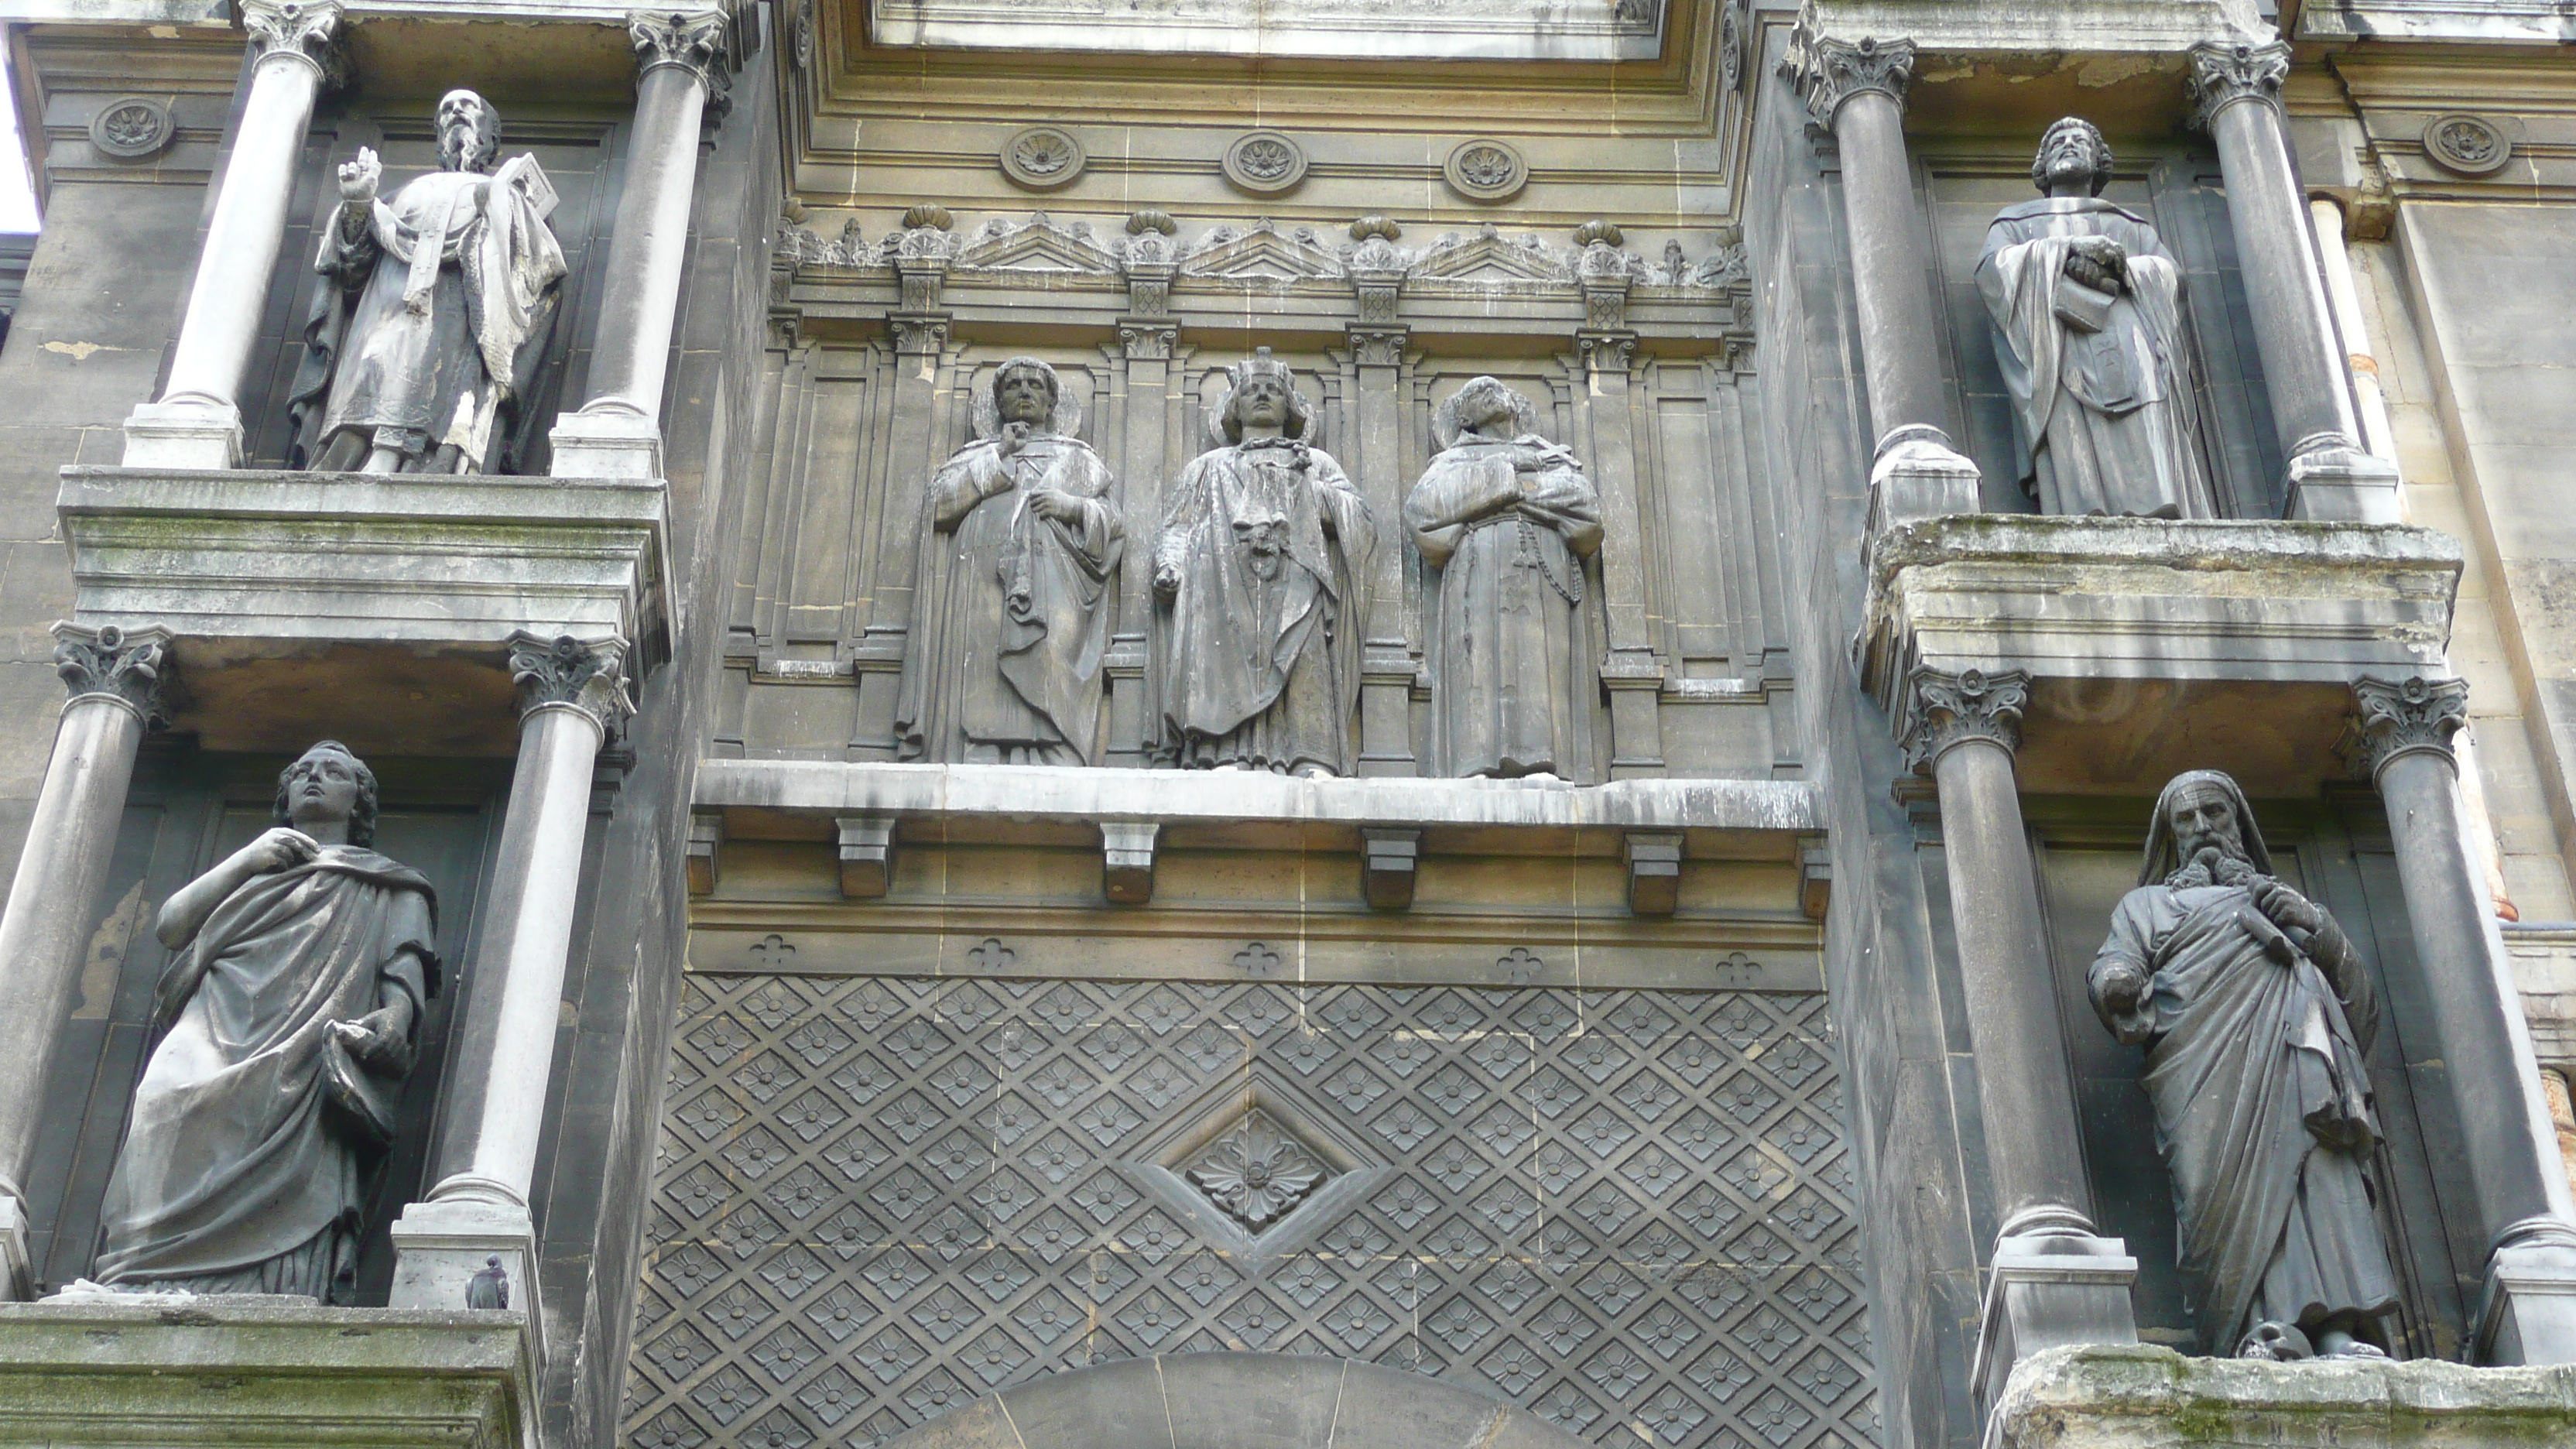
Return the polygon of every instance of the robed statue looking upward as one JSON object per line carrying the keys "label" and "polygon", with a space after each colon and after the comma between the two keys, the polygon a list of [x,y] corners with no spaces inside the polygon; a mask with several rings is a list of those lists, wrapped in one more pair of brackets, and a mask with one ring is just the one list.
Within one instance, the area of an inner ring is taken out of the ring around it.
{"label": "robed statue looking upward", "polygon": [[275,826],[172,896],[158,915],[157,936],[175,955],[155,990],[150,1051],[102,1207],[102,1242],[93,1277],[109,1288],[307,1295],[329,1303],[350,1303],[364,1209],[394,1130],[398,1088],[415,1063],[422,1012],[438,985],[431,886],[421,874],[369,849],[378,809],[375,777],[344,746],[319,742],[280,775]]}
{"label": "robed statue looking upward", "polygon": [[2122,898],[2088,979],[2097,1014],[2121,1041],[2146,1045],[2144,1080],[2177,1201],[2181,1281],[2208,1351],[2270,1357],[2382,1355],[2388,1341],[2382,1321],[2399,1295],[2375,1216],[2369,1163],[2380,1136],[2364,1054],[2378,1021],[2365,966],[2332,915],[2278,878],[2244,795],[2226,774],[2195,770],[2171,780],[2157,802],[2139,886]]}
{"label": "robed statue looking upward", "polygon": [[977,438],[935,471],[924,496],[916,574],[916,606],[899,688],[896,728],[902,758],[932,761],[1080,765],[1094,762],[1103,689],[1103,663],[1115,609],[1124,530],[1110,496],[1113,475],[1091,447],[1074,437],[1081,411],[1048,363],[1018,356],[1003,363],[976,402]]}
{"label": "robed statue looking upward", "polygon": [[1537,435],[1534,404],[1492,377],[1477,377],[1439,408],[1433,431],[1442,448],[1408,496],[1404,514],[1425,562],[1442,570],[1430,663],[1432,687],[1430,743],[1434,773],[1451,776],[1550,776],[1588,782],[1593,772],[1597,650],[1586,622],[1584,559],[1597,551],[1603,534],[1599,496],[1571,454]]}
{"label": "robed statue looking upward", "polygon": [[522,412],[550,333],[565,261],[548,223],[556,195],[531,154],[513,158],[496,171],[499,119],[490,104],[470,90],[455,90],[440,100],[435,117],[441,169],[410,180],[389,203],[378,196],[383,167],[368,148],[337,170],[342,204],[322,236],[315,268],[325,277],[304,330],[305,351],[289,400],[299,455],[318,471],[475,473],[499,471],[515,457]]}
{"label": "robed statue looking upward", "polygon": [[1212,408],[1211,429],[1221,445],[1195,458],[1167,496],[1151,579],[1157,602],[1149,693],[1157,713],[1160,756],[1183,767],[1259,769],[1308,775],[1350,774],[1348,733],[1357,699],[1360,638],[1366,619],[1368,563],[1374,548],[1374,523],[1367,505],[1333,457],[1310,443],[1316,418],[1289,370],[1262,347],[1253,359],[1228,369],[1228,387]]}
{"label": "robed statue looking upward", "polygon": [[2197,445],[2197,413],[2182,319],[2182,277],[2147,220],[2099,197],[2112,174],[2112,152],[2092,124],[2071,116],[2049,127],[2031,171],[2045,197],[2005,208],[1991,223],[1976,273],[1994,325],[1996,357],[2013,402],[2020,477],[2046,514],[2208,518],[2216,513]]}

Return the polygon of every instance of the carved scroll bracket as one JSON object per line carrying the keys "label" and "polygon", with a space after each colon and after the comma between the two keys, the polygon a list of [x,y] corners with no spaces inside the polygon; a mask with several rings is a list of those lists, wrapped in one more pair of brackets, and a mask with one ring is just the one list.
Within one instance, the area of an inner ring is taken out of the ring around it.
{"label": "carved scroll bracket", "polygon": [[53,627],[55,665],[73,700],[95,696],[111,697],[134,711],[150,728],[168,725],[167,693],[171,664],[168,654],[169,632],[157,627],[127,631],[111,625],[93,629],[62,621]]}
{"label": "carved scroll bracket", "polygon": [[2021,723],[2028,699],[2028,673],[2021,670],[1989,672],[1973,669],[1952,673],[1919,666],[1909,677],[1905,703],[1907,715],[1900,736],[1912,770],[1928,776],[1941,756],[1954,746],[1973,741],[1991,743],[2010,753],[2018,751]]}
{"label": "carved scroll bracket", "polygon": [[2393,761],[2409,754],[2434,754],[2457,765],[2452,738],[2467,724],[2468,685],[2462,680],[2411,676],[2399,681],[2365,675],[2352,684],[2356,711],[2349,748],[2357,763],[2375,780]]}

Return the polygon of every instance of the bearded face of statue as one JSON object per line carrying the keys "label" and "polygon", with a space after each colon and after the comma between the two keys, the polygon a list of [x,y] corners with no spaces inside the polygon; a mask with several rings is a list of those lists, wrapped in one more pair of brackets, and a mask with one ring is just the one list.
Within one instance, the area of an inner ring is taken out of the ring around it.
{"label": "bearded face of statue", "polygon": [[2181,791],[2170,804],[2168,822],[2171,827],[2181,861],[2193,862],[2204,849],[2214,849],[2227,859],[2248,860],[2234,804],[2224,791],[2208,786],[2194,786]]}
{"label": "bearded face of statue", "polygon": [[2097,133],[2087,124],[2062,122],[2051,128],[2044,136],[2034,170],[2034,181],[2050,196],[2079,196],[2098,195],[2107,179],[2108,157]]}
{"label": "bearded face of statue", "polygon": [[481,170],[489,161],[493,143],[487,136],[496,122],[488,103],[473,91],[457,90],[442,98],[434,119],[439,139],[442,164],[449,170]]}

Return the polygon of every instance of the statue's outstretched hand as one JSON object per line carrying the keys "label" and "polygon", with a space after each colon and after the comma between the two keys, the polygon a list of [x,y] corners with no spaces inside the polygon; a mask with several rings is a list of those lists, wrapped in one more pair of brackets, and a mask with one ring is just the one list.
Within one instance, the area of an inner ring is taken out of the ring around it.
{"label": "statue's outstretched hand", "polygon": [[378,195],[382,174],[381,160],[370,148],[360,147],[355,160],[340,165],[337,172],[340,195],[345,202],[365,203],[374,201]]}
{"label": "statue's outstretched hand", "polygon": [[288,869],[312,860],[322,848],[314,838],[292,827],[278,826],[265,832],[241,850],[236,857],[255,874],[265,874]]}

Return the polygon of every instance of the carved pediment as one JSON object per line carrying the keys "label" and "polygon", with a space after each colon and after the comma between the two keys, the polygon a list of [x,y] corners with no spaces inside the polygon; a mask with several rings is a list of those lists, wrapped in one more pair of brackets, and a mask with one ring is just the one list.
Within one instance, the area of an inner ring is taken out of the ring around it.
{"label": "carved pediment", "polygon": [[1322,243],[1312,227],[1300,227],[1290,234],[1281,234],[1270,220],[1264,219],[1241,231],[1229,226],[1217,226],[1198,239],[1182,259],[1182,274],[1193,277],[1256,279],[1330,278],[1342,275],[1342,261]]}
{"label": "carved pediment", "polygon": [[1480,283],[1567,283],[1576,279],[1572,259],[1532,234],[1507,239],[1489,225],[1471,239],[1448,234],[1423,253],[1411,272],[1416,279]]}
{"label": "carved pediment", "polygon": [[1119,271],[1119,257],[1096,242],[1087,224],[1060,225],[1044,213],[1038,213],[1022,224],[996,218],[976,229],[954,260],[957,267],[1006,271],[1059,272],[1111,277]]}

